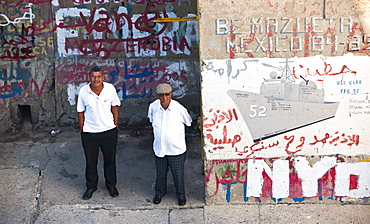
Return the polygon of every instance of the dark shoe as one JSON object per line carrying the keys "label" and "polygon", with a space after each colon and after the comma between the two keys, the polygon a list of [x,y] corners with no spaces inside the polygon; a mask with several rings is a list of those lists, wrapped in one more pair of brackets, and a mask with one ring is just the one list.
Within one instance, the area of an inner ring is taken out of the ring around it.
{"label": "dark shoe", "polygon": [[154,204],[158,204],[161,202],[161,198],[163,198],[157,195],[153,198],[153,202]]}
{"label": "dark shoe", "polygon": [[91,198],[94,191],[95,193],[96,189],[87,189],[83,195],[82,199],[85,200],[87,200]]}
{"label": "dark shoe", "polygon": [[117,197],[119,195],[118,191],[116,187],[108,187],[109,192],[112,198],[113,197]]}
{"label": "dark shoe", "polygon": [[186,204],[186,197],[184,196],[180,197],[178,199],[178,204],[181,205],[181,206]]}

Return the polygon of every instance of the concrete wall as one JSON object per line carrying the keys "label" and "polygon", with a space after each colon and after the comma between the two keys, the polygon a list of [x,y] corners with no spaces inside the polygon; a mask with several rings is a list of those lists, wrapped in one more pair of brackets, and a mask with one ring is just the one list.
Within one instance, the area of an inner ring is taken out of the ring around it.
{"label": "concrete wall", "polygon": [[154,22],[157,18],[194,17],[197,13],[195,0],[172,0],[158,1],[136,0],[83,0],[14,1],[9,0],[0,5],[0,58],[0,116],[1,132],[13,130],[21,128],[22,116],[30,115],[33,128],[72,125],[77,125],[76,102],[79,88],[88,82],[88,71],[92,66],[99,65],[104,69],[105,81],[115,84],[122,103],[119,123],[121,127],[135,126],[147,124],[147,107],[155,98],[154,90],[156,85],[162,82],[170,83],[174,88],[174,97],[186,106],[195,120],[199,117],[200,102],[198,40],[198,22],[185,19],[166,22]]}
{"label": "concrete wall", "polygon": [[368,136],[370,125],[370,56],[369,4],[364,1],[320,1],[262,0],[246,1],[242,0],[226,1],[199,0],[200,52],[201,63],[202,109],[205,161],[206,194],[207,204],[248,203],[300,203],[304,202],[317,203],[337,203],[342,202],[367,203],[370,196],[370,176],[367,172],[370,168],[370,140]]}
{"label": "concrete wall", "polygon": [[53,58],[54,52],[52,17],[51,18],[52,5],[48,4],[32,5],[25,1],[3,1],[0,5],[0,109],[0,132],[9,131],[15,131],[24,120],[33,120],[35,128],[44,125],[49,125],[55,121],[55,111],[54,68]]}

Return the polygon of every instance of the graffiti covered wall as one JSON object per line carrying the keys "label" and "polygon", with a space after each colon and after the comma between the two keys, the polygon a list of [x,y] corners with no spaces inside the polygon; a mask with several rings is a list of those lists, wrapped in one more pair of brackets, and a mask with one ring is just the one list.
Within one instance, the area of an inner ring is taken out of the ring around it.
{"label": "graffiti covered wall", "polygon": [[[105,80],[115,85],[122,103],[119,122],[121,126],[145,124],[148,104],[155,99],[154,89],[158,83],[165,82],[170,83],[174,88],[174,98],[182,102],[189,110],[196,120],[199,115],[199,97],[198,26],[196,19],[196,2],[189,0],[171,0],[157,1],[135,0],[71,0],[65,1],[51,0],[37,1],[24,1],[6,1],[0,8],[1,15],[0,19],[2,39],[2,61],[4,68],[0,74],[3,82],[1,96],[3,103],[2,114],[12,115],[9,105],[24,103],[24,92],[36,92],[39,97],[27,95],[41,111],[37,113],[31,108],[32,114],[36,114],[32,121],[39,124],[41,115],[47,111],[51,118],[45,120],[46,125],[73,125],[77,124],[76,101],[80,87],[88,82],[88,70],[96,64],[104,69]],[[52,106],[43,100],[45,89],[49,89],[55,95]],[[50,82],[43,83],[41,70],[46,69]],[[35,67],[37,62],[42,63],[41,68]],[[23,90],[23,85],[29,89]],[[36,88],[38,92],[32,90]]]}
{"label": "graffiti covered wall", "polygon": [[1,125],[0,132],[8,130],[16,130],[24,117],[22,117],[22,111],[33,111],[27,115],[35,123],[35,127],[43,125],[49,125],[55,121],[55,103],[53,67],[53,30],[50,15],[41,12],[51,12],[51,6],[47,4],[41,4],[31,1],[3,1],[0,5],[0,112],[0,121]]}
{"label": "graffiti covered wall", "polygon": [[[200,54],[202,65],[202,107],[207,203],[288,203],[329,201],[366,203],[370,195],[370,177],[364,170],[370,169],[370,141],[368,135],[370,124],[370,75],[370,38],[366,16],[370,10],[362,5],[360,1],[249,1],[211,1],[203,0],[199,2],[200,15]],[[221,8],[228,8],[226,14]]]}

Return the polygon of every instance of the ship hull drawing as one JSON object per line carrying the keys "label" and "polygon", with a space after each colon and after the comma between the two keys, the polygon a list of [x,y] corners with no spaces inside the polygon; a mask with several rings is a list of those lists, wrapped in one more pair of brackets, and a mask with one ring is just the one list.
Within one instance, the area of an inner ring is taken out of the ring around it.
{"label": "ship hull drawing", "polygon": [[306,102],[292,101],[270,98],[263,95],[251,92],[236,90],[229,90],[227,93],[235,103],[248,127],[252,136],[254,143],[263,140],[300,128],[335,117],[339,102]]}
{"label": "ship hull drawing", "polygon": [[[298,78],[293,75],[289,67],[289,62],[287,58],[284,62],[285,66],[280,75],[275,71],[271,71],[269,79],[264,79],[260,87],[260,94],[251,92],[236,90],[230,90],[227,92],[238,108],[250,131],[254,142],[256,142],[276,136],[300,128],[320,122],[334,117],[340,102],[324,102],[325,94],[325,89],[319,89],[314,81],[308,80],[301,76]],[[299,85],[296,81],[300,81]]]}

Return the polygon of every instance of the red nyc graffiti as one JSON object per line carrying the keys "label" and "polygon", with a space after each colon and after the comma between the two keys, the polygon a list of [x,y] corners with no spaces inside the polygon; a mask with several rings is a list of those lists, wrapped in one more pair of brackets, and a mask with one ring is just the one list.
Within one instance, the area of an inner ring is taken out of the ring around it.
{"label": "red nyc graffiti", "polygon": [[361,162],[349,164],[344,162],[343,157],[324,157],[310,166],[306,157],[288,157],[284,159],[278,158],[271,158],[265,159],[261,158],[245,159],[211,160],[207,166],[205,173],[206,188],[210,199],[218,194],[221,186],[227,202],[230,202],[231,195],[238,195],[237,189],[231,194],[232,185],[243,184],[243,191],[239,193],[246,203],[249,197],[254,198],[256,202],[262,202],[260,197],[265,198],[270,198],[277,202],[284,198],[291,198],[296,202],[300,202],[312,198],[317,198],[322,201],[324,196],[325,198],[335,200],[350,196],[352,192],[356,192],[353,197],[366,199],[369,198],[368,182],[359,180],[369,177],[365,171],[359,171],[370,167],[370,162]]}

